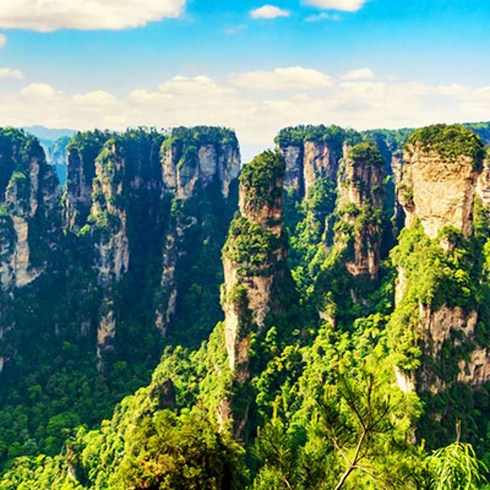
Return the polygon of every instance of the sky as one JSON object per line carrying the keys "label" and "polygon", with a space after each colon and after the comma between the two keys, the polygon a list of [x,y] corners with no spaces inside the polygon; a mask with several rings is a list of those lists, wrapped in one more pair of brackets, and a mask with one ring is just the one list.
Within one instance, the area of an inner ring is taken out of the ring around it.
{"label": "sky", "polygon": [[205,124],[232,127],[237,131],[245,161],[255,153],[273,145],[273,138],[281,127],[299,124],[336,124],[357,129],[412,127],[438,122],[490,121],[490,0],[276,0],[222,0],[0,0],[0,125],[22,126],[41,125],[52,128],[91,129],[97,127],[119,130],[138,125],[166,128],[181,125]]}

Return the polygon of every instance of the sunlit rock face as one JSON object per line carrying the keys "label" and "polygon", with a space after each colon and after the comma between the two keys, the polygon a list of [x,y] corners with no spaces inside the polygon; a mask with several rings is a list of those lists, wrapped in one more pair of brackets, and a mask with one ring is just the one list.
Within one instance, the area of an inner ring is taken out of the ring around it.
{"label": "sunlit rock face", "polygon": [[[405,227],[415,226],[419,221],[427,237],[438,241],[445,253],[449,253],[453,245],[441,232],[445,230],[460,232],[463,239],[467,239],[473,234],[473,222],[476,196],[482,201],[484,206],[488,204],[488,173],[483,164],[483,146],[478,137],[465,128],[459,127],[434,126],[417,131],[405,147],[403,164],[397,168],[397,197],[406,217]],[[424,359],[420,368],[413,373],[398,373],[399,384],[405,390],[408,386],[419,391],[427,390],[435,394],[448,387],[448,381],[436,373],[433,368],[446,347],[456,348],[463,345],[471,346],[469,357],[458,361],[459,373],[456,380],[476,386],[490,380],[490,352],[476,343],[476,329],[479,318],[478,308],[463,308],[446,304],[434,306],[419,303],[416,327]],[[399,306],[409,292],[407,273],[402,267],[398,267],[396,302]]]}
{"label": "sunlit rock face", "polygon": [[193,196],[197,186],[206,187],[215,179],[219,181],[223,196],[228,197],[231,183],[237,178],[240,171],[241,162],[239,148],[237,143],[232,143],[215,141],[211,144],[204,139],[201,144],[198,143],[197,152],[191,154],[186,152],[185,144],[180,140],[170,140],[162,148],[163,181],[166,188],[179,199],[187,199]]}
{"label": "sunlit rock face", "polygon": [[446,226],[451,226],[463,232],[464,236],[470,236],[472,227],[473,205],[479,174],[472,158],[461,154],[453,161],[449,161],[434,150],[424,149],[420,143],[415,143],[407,146],[404,156],[404,164],[402,168],[399,186],[399,200],[403,207],[406,215],[406,226],[410,226],[415,219],[419,219],[427,235],[432,238],[436,237],[439,230]]}

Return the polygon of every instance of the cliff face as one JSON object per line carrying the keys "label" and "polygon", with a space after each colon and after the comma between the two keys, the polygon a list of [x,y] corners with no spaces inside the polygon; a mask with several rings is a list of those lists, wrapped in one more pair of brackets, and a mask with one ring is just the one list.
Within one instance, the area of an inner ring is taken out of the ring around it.
{"label": "cliff face", "polygon": [[[475,340],[475,330],[479,319],[477,293],[474,287],[480,280],[472,277],[474,273],[473,259],[458,261],[456,257],[470,255],[471,247],[468,240],[473,231],[474,202],[478,179],[482,169],[483,145],[476,135],[461,127],[432,126],[415,132],[406,147],[398,190],[399,201],[405,213],[407,230],[403,232],[400,245],[395,253],[399,277],[397,287],[395,320],[417,336],[422,355],[417,369],[405,373],[411,381],[398,372],[400,385],[411,386],[419,390],[429,390],[436,393],[458,380],[477,385],[488,380],[487,364],[490,358],[484,349],[480,348]],[[440,361],[450,345],[456,376],[433,367],[448,361]],[[455,354],[463,345],[472,352],[470,361]],[[453,273],[460,279],[454,280]]]}
{"label": "cliff face", "polygon": [[106,133],[95,131],[88,133],[78,133],[68,144],[66,149],[67,169],[67,177],[63,211],[64,215],[64,227],[71,231],[78,232],[87,222],[92,204],[92,187],[95,176],[95,161],[103,146],[108,137]]}
{"label": "cliff face", "polygon": [[11,354],[11,348],[8,341],[8,332],[15,326],[14,305],[15,279],[15,232],[12,222],[8,214],[0,215],[0,280],[1,284],[0,295],[0,373],[2,372],[5,360]]}
{"label": "cliff face", "polygon": [[[92,263],[100,296],[99,314],[83,320],[84,329],[95,323],[99,359],[117,347],[118,324],[124,330],[129,321],[142,322],[142,309],[149,325],[154,324],[160,336],[166,335],[172,324],[176,324],[170,334],[185,335],[180,329],[194,324],[197,330],[210,323],[193,341],[199,341],[219,318],[219,301],[213,287],[217,290],[220,282],[219,254],[231,216],[236,206],[235,188],[240,168],[240,156],[238,143],[233,132],[218,128],[176,128],[167,134],[141,130],[133,130],[121,135],[98,131],[78,134],[68,145],[68,178],[65,196],[65,227],[76,243],[90,236]],[[204,314],[196,307],[195,316],[186,306],[190,300],[196,306],[198,290],[205,296],[201,300]],[[195,271],[207,268],[208,277],[203,273],[195,277]],[[215,296],[216,306],[205,305],[205,300],[211,301]],[[121,330],[121,343],[126,334]],[[136,288],[132,293],[130,298],[127,291]]]}
{"label": "cliff face", "polygon": [[351,148],[344,146],[344,158],[339,175],[338,190],[338,213],[341,221],[337,226],[335,241],[338,248],[351,248],[352,252],[347,259],[346,268],[352,276],[369,275],[373,278],[377,276],[380,264],[382,232],[382,221],[384,205],[384,197],[385,163],[379,150],[371,143],[360,143]]}
{"label": "cliff face", "polygon": [[[77,134],[67,145],[67,181],[64,194],[61,198],[53,167],[46,164],[43,151],[35,139],[13,130],[0,133],[0,273],[1,283],[0,340],[15,324],[15,304],[21,310],[21,301],[15,301],[16,292],[33,283],[49,268],[50,279],[43,282],[43,288],[55,287],[57,300],[44,296],[38,303],[36,293],[29,288],[22,301],[31,302],[36,301],[36,311],[21,312],[23,319],[15,338],[30,337],[44,331],[46,342],[76,342],[80,349],[96,349],[100,368],[109,368],[116,360],[154,365],[160,356],[164,335],[177,336],[181,343],[199,344],[222,317],[219,299],[219,287],[223,276],[220,253],[232,215],[237,207],[237,177],[240,170],[240,151],[233,131],[217,128],[177,128],[167,133],[143,130],[130,130],[122,134],[96,131]],[[1,363],[11,349],[8,339],[1,341]],[[49,350],[40,345],[36,355]],[[127,345],[134,347],[128,356]],[[61,219],[66,233],[63,237]]]}
{"label": "cliff face", "polygon": [[[47,416],[78,411],[81,423],[91,424],[110,415],[112,408],[107,399],[118,400],[144,383],[161,357],[165,343],[198,347],[223,317],[220,301],[220,285],[223,281],[221,253],[232,216],[238,207],[238,175],[240,171],[240,150],[235,134],[230,129],[200,127],[175,129],[162,133],[145,129],[129,130],[122,134],[97,131],[77,134],[67,146],[68,179],[62,199],[53,168],[47,165],[42,151],[35,139],[14,130],[0,130],[0,373],[0,399],[12,414],[19,403],[15,393],[27,390],[34,384],[42,397]],[[25,439],[36,438],[33,430],[27,429]],[[0,440],[4,433],[0,423]]]}
{"label": "cliff face", "polygon": [[116,142],[109,141],[96,161],[96,177],[93,188],[93,193],[95,197],[91,212],[91,219],[95,224],[95,246],[97,257],[96,269],[98,273],[98,283],[103,291],[103,300],[97,333],[97,353],[100,358],[103,350],[111,347],[116,333],[116,318],[114,300],[114,289],[128,270],[130,254],[130,250],[128,234],[127,211],[124,205],[124,198],[127,194],[126,168],[127,164],[124,154],[124,149]]}
{"label": "cliff face", "polygon": [[15,326],[14,303],[16,291],[29,285],[49,269],[53,269],[61,238],[59,196],[56,176],[53,169],[46,162],[43,150],[36,140],[17,130],[7,129],[0,131],[0,287],[1,293],[0,332],[3,348],[0,352],[0,367],[14,346],[8,345],[7,332]]}
{"label": "cliff face", "polygon": [[[162,251],[161,293],[158,298],[156,312],[156,326],[165,335],[173,321],[183,317],[181,309],[186,308],[187,296],[191,294],[189,280],[200,288],[202,294],[215,283],[216,287],[222,278],[213,271],[208,277],[208,285],[197,283],[195,278],[187,277],[187,267],[203,268],[208,267],[217,259],[209,256],[213,248],[218,250],[222,247],[229,222],[236,205],[235,190],[241,164],[239,146],[234,134],[227,130],[200,127],[192,129],[176,128],[162,146],[163,192],[165,199],[171,203],[168,227]],[[176,335],[181,335],[181,324],[175,325]],[[194,304],[201,303],[202,299],[194,298]],[[210,260],[206,266],[202,260]]]}
{"label": "cliff face", "polygon": [[487,152],[487,156],[483,164],[483,168],[481,173],[478,179],[476,191],[482,202],[485,207],[490,207],[490,158]]}
{"label": "cliff face", "polygon": [[249,364],[251,351],[251,336],[263,333],[268,315],[277,312],[278,305],[274,303],[273,291],[284,276],[286,254],[282,224],[282,197],[284,169],[284,160],[279,156],[271,152],[266,152],[256,158],[244,168],[240,180],[240,216],[233,220],[223,254],[223,262],[225,274],[225,281],[222,292],[222,302],[225,313],[225,336],[230,368],[235,374],[237,380],[241,385],[251,377]]}
{"label": "cliff face", "polygon": [[420,220],[427,235],[432,238],[436,237],[439,230],[445,226],[452,226],[462,231],[465,236],[469,236],[471,232],[473,204],[477,180],[479,173],[475,167],[473,159],[469,156],[459,155],[453,163],[433,149],[424,149],[420,142],[416,142],[407,146],[404,157],[405,164],[402,168],[400,183],[398,188],[400,201],[406,213],[406,225],[410,226],[416,218]]}
{"label": "cliff face", "polygon": [[178,199],[189,199],[195,191],[197,186],[206,187],[216,179],[219,183],[223,197],[228,198],[231,183],[238,177],[241,162],[237,143],[234,136],[216,133],[202,133],[198,130],[194,135],[187,128],[177,128],[165,142],[162,149],[163,179],[166,189]]}
{"label": "cliff face", "polygon": [[339,155],[336,154],[336,149],[333,144],[320,141],[308,140],[298,144],[281,146],[279,148],[285,160],[285,169],[284,186],[286,190],[292,189],[297,190],[300,196],[305,197],[317,178],[323,178],[329,180],[335,180],[337,175]]}

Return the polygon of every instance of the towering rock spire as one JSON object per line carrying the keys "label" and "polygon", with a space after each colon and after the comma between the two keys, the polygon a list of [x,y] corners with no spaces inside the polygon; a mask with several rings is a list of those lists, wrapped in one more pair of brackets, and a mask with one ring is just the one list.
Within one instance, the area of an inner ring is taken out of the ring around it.
{"label": "towering rock spire", "polygon": [[[478,288],[483,276],[474,256],[476,243],[470,243],[469,237],[473,234],[474,203],[478,179],[482,169],[484,155],[483,144],[477,135],[463,126],[436,125],[415,131],[405,148],[398,189],[398,199],[406,215],[406,228],[401,232],[399,245],[391,254],[398,271],[396,309],[390,322],[394,349],[399,359],[397,373],[400,386],[406,390],[430,390],[435,394],[458,380],[477,385],[490,380],[490,352],[476,343],[475,332],[479,317]],[[463,347],[472,354],[462,356]],[[453,368],[443,368],[449,363]]]}
{"label": "towering rock spire", "polygon": [[14,309],[14,300],[16,291],[31,284],[44,273],[55,268],[56,253],[59,249],[61,234],[61,226],[60,197],[57,179],[53,167],[47,164],[43,149],[35,138],[15,129],[7,128],[0,131],[0,307],[0,372],[3,366],[4,361],[15,348],[8,340],[8,332],[15,326]]}
{"label": "towering rock spire", "polygon": [[268,314],[279,312],[283,306],[275,302],[274,292],[284,275],[286,268],[286,252],[282,218],[284,161],[280,155],[269,151],[257,156],[243,169],[240,179],[240,213],[232,222],[223,253],[225,280],[222,293],[222,302],[225,313],[225,335],[230,367],[239,382],[243,383],[250,378],[250,356],[252,335],[262,333],[266,326]]}
{"label": "towering rock spire", "polygon": [[357,276],[369,274],[373,279],[377,276],[380,264],[384,199],[385,163],[379,150],[373,143],[363,142],[352,147],[344,146],[344,158],[340,169],[338,183],[338,212],[341,224],[337,226],[335,241],[338,248],[350,248],[346,264],[347,269],[353,276]]}

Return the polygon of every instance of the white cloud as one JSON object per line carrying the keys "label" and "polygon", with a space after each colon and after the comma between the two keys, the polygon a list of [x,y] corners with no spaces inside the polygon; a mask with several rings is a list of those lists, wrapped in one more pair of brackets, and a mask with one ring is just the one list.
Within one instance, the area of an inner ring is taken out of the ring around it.
{"label": "white cloud", "polygon": [[0,78],[21,79],[23,78],[23,75],[21,71],[17,69],[8,68],[4,67],[0,67]]}
{"label": "white cloud", "polygon": [[291,11],[285,10],[273,5],[265,5],[261,7],[251,11],[250,16],[255,19],[274,19],[280,17],[288,17],[291,15]]}
{"label": "white cloud", "polygon": [[33,83],[22,89],[20,93],[23,97],[30,98],[38,100],[42,100],[49,99],[56,95],[56,91],[51,85],[42,83]]}
{"label": "white cloud", "polygon": [[339,14],[332,14],[325,12],[321,12],[321,13],[313,15],[311,15],[305,18],[306,23],[307,22],[317,22],[329,20],[334,21],[339,21],[341,18]]}
{"label": "white cloud", "polygon": [[375,75],[372,69],[370,68],[360,68],[362,69],[358,69],[350,71],[344,74],[340,77],[344,80],[373,80],[375,79]]}
{"label": "white cloud", "polygon": [[230,76],[232,83],[237,86],[253,90],[262,91],[302,90],[324,89],[331,86],[333,82],[332,77],[317,70],[296,66],[295,67],[277,68],[272,71],[257,71],[234,74]]}
{"label": "white cloud", "polygon": [[0,49],[4,47],[7,43],[7,36],[3,34],[0,34]]}
{"label": "white cloud", "polygon": [[46,32],[62,29],[90,30],[101,29],[118,30],[143,26],[150,22],[181,15],[185,6],[186,0],[23,0],[19,6],[19,0],[0,0],[0,28],[15,28]]}
{"label": "white cloud", "polygon": [[367,0],[305,0],[305,4],[328,10],[339,10],[344,11],[353,12],[357,11],[363,7]]}
{"label": "white cloud", "polygon": [[169,97],[198,97],[211,94],[215,96],[225,95],[234,91],[233,89],[222,87],[210,78],[206,76],[187,77],[181,76],[176,76],[159,86],[159,90],[162,95]]}
{"label": "white cloud", "polygon": [[82,107],[88,109],[95,109],[100,111],[104,111],[117,104],[117,99],[111,94],[105,91],[101,90],[96,90],[98,91],[93,91],[83,94],[76,95],[73,97],[73,101],[78,107]]}
{"label": "white cloud", "polygon": [[[98,127],[122,130],[128,126],[145,125],[159,127],[205,124],[235,127],[247,159],[253,152],[272,146],[275,134],[282,127],[299,124],[332,124],[359,129],[382,127],[392,128],[410,126],[420,126],[437,122],[464,122],[490,119],[490,86],[473,87],[451,83],[441,85],[410,81],[391,80],[383,77],[382,81],[365,79],[345,80],[340,76],[330,78],[319,71],[322,89],[309,91],[296,78],[294,83],[285,84],[292,91],[284,92],[264,92],[248,89],[248,85],[236,84],[237,80],[250,80],[250,73],[238,74],[229,77],[226,82],[220,82],[208,76],[187,77],[176,76],[165,81],[158,87],[141,87],[122,97],[100,90],[83,93],[67,93],[44,83],[32,83],[17,91],[0,91],[0,125],[29,126],[37,123],[49,127],[70,127],[84,129]],[[265,81],[270,84],[282,69],[266,72]],[[296,67],[297,73],[308,72],[306,68]],[[265,83],[263,76],[260,80],[262,91]],[[284,78],[275,78],[284,84]]]}

